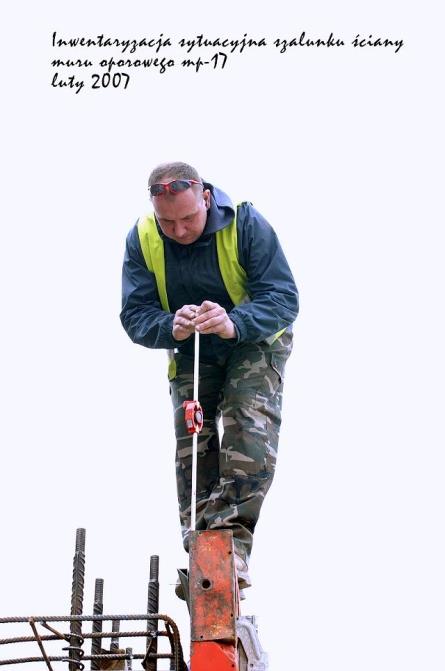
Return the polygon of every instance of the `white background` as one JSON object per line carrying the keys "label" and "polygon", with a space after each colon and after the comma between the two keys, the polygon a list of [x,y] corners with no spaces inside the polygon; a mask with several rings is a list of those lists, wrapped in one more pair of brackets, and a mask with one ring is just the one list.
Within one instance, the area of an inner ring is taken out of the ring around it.
{"label": "white background", "polygon": [[[173,594],[176,567],[188,565],[180,540],[174,477],[174,442],[164,354],[134,346],[120,326],[120,272],[126,234],[139,215],[150,209],[145,186],[149,171],[161,160],[185,160],[237,200],[249,198],[277,229],[301,292],[301,312],[295,327],[295,349],[287,370],[284,415],[277,475],[258,524],[251,567],[254,584],[243,610],[257,615],[262,643],[270,656],[270,670],[438,670],[444,668],[443,403],[444,368],[443,287],[443,57],[439,3],[372,2],[243,3],[57,2],[16,2],[2,23],[2,50],[1,351],[1,510],[0,615],[61,614],[69,611],[75,528],[87,528],[86,614],[91,612],[95,576],[105,578],[105,612],[145,612],[149,554],[161,556],[161,608],[179,623],[187,655],[188,625],[185,607]],[[333,33],[349,42],[357,34],[404,39],[406,45],[395,55],[391,49],[294,49],[281,56],[273,47],[231,56],[224,70],[134,73],[128,90],[74,91],[51,89],[51,60],[62,55],[50,46],[54,29],[62,36],[158,37],[161,32],[175,39],[204,33],[210,37],[294,37],[303,30],[319,38]]]}

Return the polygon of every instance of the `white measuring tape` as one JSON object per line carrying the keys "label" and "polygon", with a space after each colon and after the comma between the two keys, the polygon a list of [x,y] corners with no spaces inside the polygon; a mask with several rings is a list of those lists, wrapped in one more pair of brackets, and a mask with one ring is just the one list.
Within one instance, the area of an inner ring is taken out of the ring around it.
{"label": "white measuring tape", "polygon": [[[198,433],[196,430],[193,434],[192,449],[192,479],[191,502],[191,531],[196,531],[196,499],[197,477],[197,457],[198,437]],[[195,330],[194,347],[194,371],[193,394],[193,400],[198,401],[199,369],[199,332]]]}

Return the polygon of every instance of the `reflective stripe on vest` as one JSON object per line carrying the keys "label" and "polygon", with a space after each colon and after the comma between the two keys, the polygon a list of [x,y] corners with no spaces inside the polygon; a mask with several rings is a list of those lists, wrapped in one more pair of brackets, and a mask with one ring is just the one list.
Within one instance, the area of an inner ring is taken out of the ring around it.
{"label": "reflective stripe on vest", "polygon": [[155,220],[153,215],[140,218],[138,222],[138,231],[141,247],[145,262],[149,271],[155,274],[156,283],[161,304],[164,311],[170,312],[166,287],[165,263],[164,250],[164,243],[158,232]]}
{"label": "reflective stripe on vest", "polygon": [[[246,290],[247,282],[247,274],[239,262],[238,253],[238,244],[236,218],[236,212],[231,224],[216,232],[216,242],[219,267],[225,287],[235,306],[250,300]],[[170,312],[167,293],[166,282],[164,243],[158,231],[154,215],[140,217],[137,225],[140,243],[145,262],[149,271],[154,273],[159,296],[163,310]],[[285,328],[265,339],[268,344],[272,343],[287,329]],[[169,378],[172,379],[169,368]]]}

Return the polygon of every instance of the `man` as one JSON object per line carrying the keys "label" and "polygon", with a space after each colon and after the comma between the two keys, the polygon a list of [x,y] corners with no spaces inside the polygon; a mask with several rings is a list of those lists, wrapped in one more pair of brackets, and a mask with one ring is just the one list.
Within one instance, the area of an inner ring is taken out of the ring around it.
{"label": "man", "polygon": [[[163,164],[154,169],[149,178],[149,188],[154,215],[140,219],[128,235],[123,270],[122,324],[133,341],[147,347],[174,350],[174,357],[169,368],[170,389],[173,404],[177,443],[176,458],[178,500],[184,546],[187,551],[190,522],[192,437],[186,432],[182,402],[193,398],[194,330],[200,333],[199,397],[204,413],[204,427],[199,435],[196,514],[196,529],[230,528],[233,532],[238,578],[241,588],[249,586],[248,564],[252,548],[253,534],[263,500],[274,476],[280,424],[284,368],[292,347],[291,325],[298,313],[298,291],[274,230],[249,202],[235,207],[225,193],[202,179],[193,167],[180,162]],[[224,430],[221,443],[218,434],[218,421],[221,417]]]}

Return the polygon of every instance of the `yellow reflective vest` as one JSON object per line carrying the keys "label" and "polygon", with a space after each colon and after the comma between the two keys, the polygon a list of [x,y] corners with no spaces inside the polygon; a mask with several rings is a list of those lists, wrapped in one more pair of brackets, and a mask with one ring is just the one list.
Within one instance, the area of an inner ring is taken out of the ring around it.
{"label": "yellow reflective vest", "polygon": [[[246,290],[247,282],[247,274],[239,262],[238,253],[238,244],[236,218],[237,207],[232,223],[215,233],[217,249],[218,264],[225,287],[234,305],[238,305],[250,300]],[[142,253],[149,272],[154,273],[159,297],[163,310],[170,312],[166,286],[166,271],[165,266],[164,243],[156,224],[154,214],[139,218],[137,226]],[[279,337],[286,329],[282,330],[268,338],[266,342],[271,343]],[[173,366],[169,365],[169,378],[174,377],[175,372]]]}

